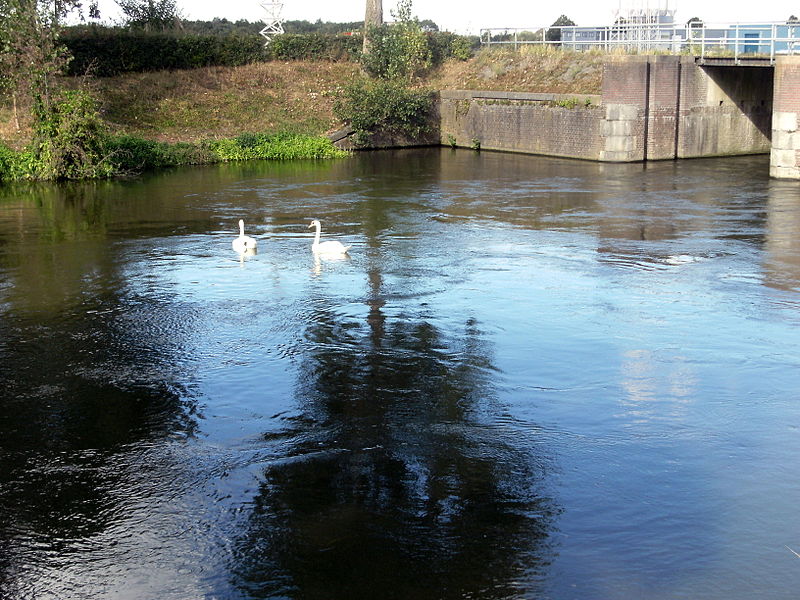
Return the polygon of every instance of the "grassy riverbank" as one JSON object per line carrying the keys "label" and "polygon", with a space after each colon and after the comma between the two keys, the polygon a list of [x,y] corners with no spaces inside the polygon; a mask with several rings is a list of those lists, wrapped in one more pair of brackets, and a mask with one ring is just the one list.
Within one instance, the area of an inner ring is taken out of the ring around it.
{"label": "grassy riverbank", "polygon": [[[314,61],[273,61],[234,67],[217,67],[129,74],[89,80],[65,79],[62,87],[80,89],[59,100],[45,126],[50,132],[41,146],[32,145],[32,123],[29,106],[0,105],[0,181],[27,179],[92,179],[138,172],[147,169],[257,158],[323,158],[341,155],[325,136],[343,125],[333,110],[343,88],[353,94],[351,83],[363,74],[360,65],[347,61]],[[430,90],[464,89],[569,93],[599,93],[603,54],[588,52],[578,53],[536,48],[519,50],[483,50],[468,61],[448,60],[414,83],[420,88]],[[378,109],[385,100],[375,100]]]}
{"label": "grassy riverbank", "polygon": [[[136,73],[94,80],[89,84],[99,102],[100,114],[108,124],[112,134],[133,136],[160,142],[192,142],[236,137],[244,133],[287,133],[322,135],[341,126],[333,113],[333,101],[338,90],[361,72],[356,63],[321,61],[274,61],[235,67],[212,67],[181,71]],[[448,61],[418,83],[433,89],[472,89],[564,93],[599,93],[603,55],[590,52],[575,53],[541,49],[526,51],[482,51],[469,61]],[[30,129],[25,106],[18,108],[20,129],[16,125],[11,105],[3,105],[0,109],[0,140],[15,148],[22,148],[30,139]]]}
{"label": "grassy riverbank", "polygon": [[[100,112],[113,134],[124,134],[162,142],[198,142],[202,140],[228,138],[247,132],[282,132],[318,135],[328,130],[334,122],[332,110],[333,91],[358,73],[358,66],[352,63],[316,62],[271,62],[234,67],[211,67],[182,71],[167,71],[148,73],[135,73],[94,80],[88,83],[93,95],[98,101]],[[6,105],[0,111],[0,138],[18,149],[30,139],[30,128],[25,107],[20,107],[20,130],[16,128],[11,107]]]}

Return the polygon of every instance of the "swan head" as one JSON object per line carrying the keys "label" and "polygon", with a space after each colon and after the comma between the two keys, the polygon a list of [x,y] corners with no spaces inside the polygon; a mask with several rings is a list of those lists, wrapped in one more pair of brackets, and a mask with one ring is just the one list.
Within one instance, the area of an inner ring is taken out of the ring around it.
{"label": "swan head", "polygon": [[320,221],[315,219],[313,220],[312,220],[308,227],[309,228],[316,227],[320,227]]}

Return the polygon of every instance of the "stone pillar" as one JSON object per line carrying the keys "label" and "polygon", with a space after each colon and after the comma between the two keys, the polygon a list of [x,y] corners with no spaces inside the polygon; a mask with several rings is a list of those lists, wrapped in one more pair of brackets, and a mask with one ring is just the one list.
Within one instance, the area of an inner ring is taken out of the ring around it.
{"label": "stone pillar", "polygon": [[610,162],[632,162],[646,160],[645,146],[649,64],[647,56],[611,56],[604,62],[602,89],[602,101],[606,112],[602,132],[604,147],[600,154],[600,160]]}
{"label": "stone pillar", "polygon": [[607,111],[603,131],[605,149],[599,160],[611,162],[625,162],[647,160],[671,160],[683,157],[692,146],[686,141],[685,118],[698,104],[697,94],[703,92],[701,104],[705,102],[705,91],[698,88],[698,69],[692,56],[651,55],[647,56],[617,56],[608,58],[603,68],[603,105]]}
{"label": "stone pillar", "polygon": [[649,70],[649,93],[647,109],[647,135],[646,160],[671,160],[677,157],[678,130],[681,89],[681,70],[683,57],[667,55],[648,56]]}
{"label": "stone pillar", "polygon": [[781,56],[776,58],[774,84],[772,126],[772,143],[770,159],[770,176],[782,179],[800,179],[800,56]]}
{"label": "stone pillar", "polygon": [[697,70],[692,57],[664,55],[612,56],[604,63],[602,98],[606,111],[606,118],[603,131],[605,148],[599,160],[614,162],[657,160],[672,160],[679,156],[681,114],[687,110],[681,105],[687,94],[684,88],[692,79],[686,76]]}

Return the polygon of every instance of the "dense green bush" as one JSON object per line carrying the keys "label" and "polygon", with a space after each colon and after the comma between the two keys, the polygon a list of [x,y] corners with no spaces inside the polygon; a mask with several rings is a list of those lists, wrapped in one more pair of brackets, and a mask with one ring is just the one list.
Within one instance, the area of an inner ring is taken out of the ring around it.
{"label": "dense green bush", "polygon": [[15,152],[0,141],[0,182],[13,180],[19,178],[16,173],[18,166],[18,157],[19,153]]}
{"label": "dense green bush", "polygon": [[121,73],[177,69],[188,69],[210,66],[237,66],[265,60],[357,60],[360,54],[361,36],[310,34],[285,34],[276,36],[265,49],[262,36],[235,33],[224,35],[202,34],[186,34],[178,32],[150,32],[98,26],[70,27],[61,38],[73,57],[68,69],[69,75],[81,75],[88,72],[98,76],[113,76]]}
{"label": "dense green bush", "polygon": [[60,176],[45,168],[49,163],[45,162],[30,149],[17,152],[0,143],[0,182],[34,179],[50,180],[57,179],[91,179],[104,178],[116,175],[130,175],[145,171],[170,167],[256,159],[281,160],[312,159],[324,159],[346,157],[347,153],[337,149],[327,137],[283,133],[279,134],[244,134],[232,139],[206,141],[198,144],[184,142],[173,144],[142,139],[127,135],[102,137],[95,148],[102,158],[103,169],[99,168],[67,171]]}
{"label": "dense green bush", "polygon": [[113,76],[121,73],[176,69],[188,69],[209,66],[236,66],[264,60],[263,38],[257,36],[229,35],[225,36],[205,35],[185,35],[169,32],[148,32],[106,27],[89,26],[69,28],[61,38],[73,57],[67,74],[80,75],[88,72],[98,76]]}
{"label": "dense green bush", "polygon": [[49,105],[49,110],[45,112],[43,103],[39,104],[35,115],[34,138],[31,144],[23,150],[17,152],[0,143],[0,182],[27,179],[55,180],[104,178],[113,174],[116,168],[107,155],[104,143],[106,136],[105,126],[98,114],[94,100],[83,90],[65,92]]}
{"label": "dense green bush", "polygon": [[335,148],[328,138],[295,134],[277,134],[247,133],[231,139],[205,141],[198,144],[186,143],[169,144],[128,136],[117,136],[108,138],[105,145],[106,151],[120,174],[126,174],[167,167],[257,159],[280,160],[333,158],[346,156],[346,153]]}
{"label": "dense green bush", "polygon": [[361,59],[367,73],[374,77],[389,79],[405,78],[410,79],[422,75],[431,67],[440,65],[449,58],[468,60],[479,43],[479,38],[469,38],[451,33],[424,31],[418,19],[411,15],[411,0],[398,0],[397,10],[392,12],[395,22],[373,28],[368,32],[369,50]]}
{"label": "dense green bush", "polygon": [[471,37],[467,37],[447,32],[431,32],[426,34],[427,39],[430,50],[432,65],[438,65],[451,58],[464,61],[472,57],[475,52],[480,46],[480,40],[477,36]]}
{"label": "dense green bush", "polygon": [[408,87],[402,82],[393,80],[372,80],[363,78],[346,85],[336,99],[333,110],[336,116],[348,123],[355,130],[356,144],[364,144],[370,135],[378,133],[392,135],[400,135],[416,138],[428,132],[434,96],[433,92],[426,90],[415,90]]}
{"label": "dense green bush", "polygon": [[395,22],[371,28],[367,31],[368,36],[369,50],[363,56],[362,61],[365,69],[371,76],[386,79],[413,78],[421,75],[432,66],[432,54],[428,39],[418,20],[411,12],[411,0],[398,0],[396,10],[391,13]]}
{"label": "dense green bush", "polygon": [[48,105],[41,103],[35,105],[34,116],[34,138],[30,149],[34,160],[32,176],[38,179],[56,180],[73,179],[88,179],[108,177],[115,171],[104,152],[103,141],[107,133],[105,124],[100,117],[95,100],[86,92],[82,90],[64,91],[56,100]]}
{"label": "dense green bush", "polygon": [[105,141],[105,151],[114,165],[117,174],[127,174],[167,167],[183,165],[202,164],[216,162],[212,153],[200,145],[185,143],[171,144],[144,139],[126,135],[108,137]]}
{"label": "dense green bush", "polygon": [[358,60],[361,54],[362,42],[362,35],[291,34],[276,35],[266,48],[264,54],[267,59],[282,60]]}
{"label": "dense green bush", "polygon": [[[82,75],[88,73],[104,77],[122,73],[217,66],[236,66],[267,60],[361,60],[362,35],[326,34],[284,34],[275,36],[265,49],[263,37],[238,30],[222,34],[187,33],[166,31],[154,32],[92,25],[71,27],[64,30],[61,38],[73,58],[68,67],[68,75]],[[465,60],[471,55],[478,40],[444,32],[424,33],[413,20],[402,25],[384,25],[375,32],[375,51],[369,56],[364,57],[366,70],[377,76],[403,76],[411,72],[417,73],[431,65],[436,65],[451,57]]]}

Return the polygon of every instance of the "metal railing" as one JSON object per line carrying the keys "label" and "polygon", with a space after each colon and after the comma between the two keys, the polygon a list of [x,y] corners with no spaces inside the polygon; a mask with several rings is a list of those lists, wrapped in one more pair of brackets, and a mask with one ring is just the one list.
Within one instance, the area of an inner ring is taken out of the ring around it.
{"label": "metal railing", "polygon": [[693,22],[683,26],[660,23],[619,23],[614,25],[593,27],[581,26],[552,26],[532,28],[488,28],[480,30],[481,44],[489,46],[494,45],[520,47],[529,45],[550,46],[572,50],[600,49],[604,51],[649,52],[698,55],[702,57],[727,57],[739,61],[745,58],[769,58],[772,62],[777,55],[791,55],[800,54],[800,22],[780,23],[705,23]]}

